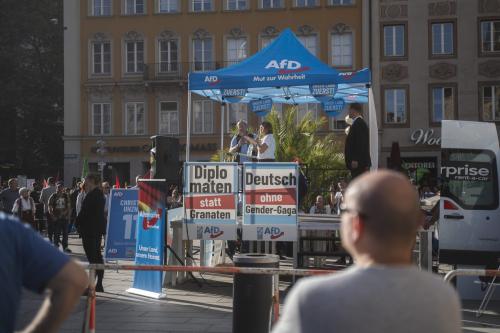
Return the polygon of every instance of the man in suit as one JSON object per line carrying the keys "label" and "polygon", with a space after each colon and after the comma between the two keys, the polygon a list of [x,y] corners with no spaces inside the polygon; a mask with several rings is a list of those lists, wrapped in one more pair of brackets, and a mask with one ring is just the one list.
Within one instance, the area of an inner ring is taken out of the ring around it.
{"label": "man in suit", "polygon": [[362,106],[358,103],[352,103],[349,107],[349,116],[353,121],[346,138],[345,145],[345,157],[346,167],[350,170],[352,178],[353,179],[360,175],[364,172],[369,170],[371,163],[369,148],[369,132],[368,127],[362,116]]}
{"label": "man in suit", "polygon": [[[106,224],[104,212],[105,200],[104,194],[99,187],[99,177],[91,174],[85,177],[84,184],[84,190],[87,193],[83,201],[81,209],[76,218],[76,227],[82,237],[83,247],[89,263],[103,264],[103,257],[101,251],[101,238],[106,232]],[[97,270],[97,282],[95,290],[102,293],[104,290],[102,283],[104,272],[103,270]]]}

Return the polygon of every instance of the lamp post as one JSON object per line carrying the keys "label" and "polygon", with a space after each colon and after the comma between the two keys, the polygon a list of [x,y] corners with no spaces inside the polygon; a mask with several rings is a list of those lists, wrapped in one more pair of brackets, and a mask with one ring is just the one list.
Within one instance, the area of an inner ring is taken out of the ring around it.
{"label": "lamp post", "polygon": [[102,137],[96,142],[97,144],[97,149],[96,151],[99,156],[98,169],[100,173],[101,179],[101,181],[104,181],[104,168],[106,164],[104,160],[104,155],[107,154],[106,142],[104,141]]}

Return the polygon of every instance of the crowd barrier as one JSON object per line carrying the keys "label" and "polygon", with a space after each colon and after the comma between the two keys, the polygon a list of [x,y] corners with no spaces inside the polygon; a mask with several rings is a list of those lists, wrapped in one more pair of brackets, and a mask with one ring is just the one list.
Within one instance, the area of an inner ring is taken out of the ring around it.
{"label": "crowd barrier", "polygon": [[165,266],[143,265],[105,264],[84,264],[83,267],[89,270],[89,279],[90,281],[88,293],[87,304],[84,315],[84,320],[82,328],[82,333],[95,333],[96,321],[95,322],[96,304],[95,280],[96,270],[111,270],[116,271],[121,270],[144,271],[182,272],[214,273],[217,274],[258,274],[274,275],[274,280],[273,285],[274,289],[273,302],[273,322],[277,321],[279,317],[279,275],[288,276],[307,276],[331,274],[336,271],[328,270],[306,269],[280,268],[235,267],[233,266],[211,267],[187,266]]}

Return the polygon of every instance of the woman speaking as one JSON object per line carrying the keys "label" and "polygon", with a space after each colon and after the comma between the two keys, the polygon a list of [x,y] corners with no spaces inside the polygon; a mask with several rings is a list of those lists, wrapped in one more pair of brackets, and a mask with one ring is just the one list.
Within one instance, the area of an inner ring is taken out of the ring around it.
{"label": "woman speaking", "polygon": [[257,147],[258,155],[257,153],[257,158],[259,162],[275,162],[275,148],[276,150],[275,140],[272,133],[272,127],[271,122],[265,121],[260,124],[260,139],[256,140],[248,136],[245,136],[245,139],[253,145]]}

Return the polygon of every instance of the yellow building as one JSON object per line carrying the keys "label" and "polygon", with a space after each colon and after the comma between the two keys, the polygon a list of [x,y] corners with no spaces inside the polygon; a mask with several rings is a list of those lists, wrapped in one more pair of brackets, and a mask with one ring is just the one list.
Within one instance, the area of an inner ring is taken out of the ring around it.
{"label": "yellow building", "polygon": [[[356,70],[366,66],[367,61],[363,58],[362,49],[367,39],[362,22],[367,20],[368,11],[364,0],[73,0],[64,0],[65,48],[65,182],[69,183],[80,174],[84,157],[88,159],[91,169],[97,170],[99,161],[104,165],[104,176],[114,181],[114,174],[119,175],[121,181],[131,182],[137,174],[144,174],[149,156],[150,136],[157,134],[178,137],[183,153],[186,134],[187,83],[188,72],[218,69],[240,61],[257,52],[270,42],[285,28],[291,28],[307,48],[324,62],[342,70]],[[247,111],[245,106],[231,105],[224,120],[220,120],[220,106],[211,101],[195,97],[193,104],[191,160],[207,160],[219,148],[221,125],[225,133],[225,144],[229,145],[229,131],[237,120],[246,119],[254,128],[259,120]],[[299,107],[299,116],[311,111],[316,118],[324,115],[321,109],[312,104]],[[342,121],[331,120],[327,130],[342,130],[344,125]]]}

